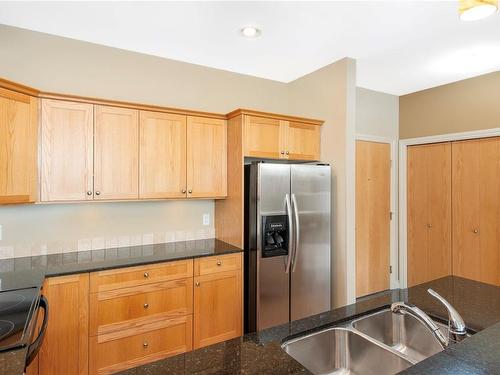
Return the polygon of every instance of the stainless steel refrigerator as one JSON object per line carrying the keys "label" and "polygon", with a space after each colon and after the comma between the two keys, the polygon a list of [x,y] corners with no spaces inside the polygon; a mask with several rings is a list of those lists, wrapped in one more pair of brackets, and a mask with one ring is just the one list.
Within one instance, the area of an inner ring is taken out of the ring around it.
{"label": "stainless steel refrigerator", "polygon": [[314,164],[282,164],[262,162],[245,165],[245,332],[253,332],[326,311],[331,308],[331,251],[330,247],[331,189],[331,170],[329,165]]}

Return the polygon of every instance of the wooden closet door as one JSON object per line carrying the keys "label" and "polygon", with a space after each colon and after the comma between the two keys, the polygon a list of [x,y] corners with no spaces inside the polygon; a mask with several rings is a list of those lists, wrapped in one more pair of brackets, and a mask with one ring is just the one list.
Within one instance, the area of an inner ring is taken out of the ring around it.
{"label": "wooden closet door", "polygon": [[499,175],[500,154],[498,138],[489,138],[487,139],[462,141],[453,143],[453,271],[455,275],[492,284],[500,284],[499,230],[497,224],[500,218],[499,189],[500,180]]}
{"label": "wooden closet door", "polygon": [[187,119],[187,178],[188,198],[210,198],[225,197],[227,193],[227,132],[225,120],[188,116]]}
{"label": "wooden closet door", "polygon": [[37,200],[37,158],[38,130],[38,99],[33,97],[13,91],[0,88],[0,204],[9,203],[22,203],[33,202]]}
{"label": "wooden closet door", "polygon": [[451,274],[452,261],[451,256],[451,148],[450,143],[439,143],[435,144],[412,146],[408,148],[407,159],[407,274],[408,286],[416,285]]}
{"label": "wooden closet door", "polygon": [[140,198],[179,198],[186,197],[186,116],[173,114],[154,112],[140,111],[140,174],[139,181],[140,189],[139,194]]}
{"label": "wooden closet door", "polygon": [[41,201],[49,201],[93,200],[93,105],[81,103],[42,99],[41,169]]}
{"label": "wooden closet door", "polygon": [[244,115],[244,130],[243,134],[244,140],[244,155],[250,157],[274,158],[275,159],[281,158],[285,156],[285,146],[283,143],[283,132],[282,125],[283,121],[276,119]]}
{"label": "wooden closet door", "polygon": [[357,141],[356,146],[356,293],[358,297],[389,289],[390,285],[390,274],[389,270],[390,262],[390,183],[391,159],[390,144],[373,142]]}
{"label": "wooden closet door", "polygon": [[139,143],[138,110],[124,108],[101,106],[95,106],[94,113],[95,119],[94,123],[95,129],[94,168],[94,199],[138,199],[138,165]]}

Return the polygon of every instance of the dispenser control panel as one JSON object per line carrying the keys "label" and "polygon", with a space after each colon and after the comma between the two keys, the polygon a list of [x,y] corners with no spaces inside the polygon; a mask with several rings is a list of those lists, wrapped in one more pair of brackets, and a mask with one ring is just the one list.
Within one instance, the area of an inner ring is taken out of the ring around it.
{"label": "dispenser control panel", "polygon": [[288,226],[288,217],[285,215],[274,215],[270,216],[262,216],[262,258],[270,257],[288,255],[288,245],[289,241]]}

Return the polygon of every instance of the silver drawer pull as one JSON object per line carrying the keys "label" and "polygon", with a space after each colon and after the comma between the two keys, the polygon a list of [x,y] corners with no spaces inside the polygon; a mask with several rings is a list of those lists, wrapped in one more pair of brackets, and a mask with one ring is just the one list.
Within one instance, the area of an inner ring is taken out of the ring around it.
{"label": "silver drawer pull", "polygon": [[221,266],[222,264],[222,262],[221,261],[217,261],[216,265],[217,263],[217,266]]}
{"label": "silver drawer pull", "polygon": [[149,277],[149,273],[148,272],[144,272],[144,278],[148,278]]}
{"label": "silver drawer pull", "polygon": [[143,345],[144,348],[147,348],[149,346],[148,342],[144,342]]}
{"label": "silver drawer pull", "polygon": [[143,307],[145,308],[143,309],[148,309],[149,308],[149,304],[148,303],[144,303]]}

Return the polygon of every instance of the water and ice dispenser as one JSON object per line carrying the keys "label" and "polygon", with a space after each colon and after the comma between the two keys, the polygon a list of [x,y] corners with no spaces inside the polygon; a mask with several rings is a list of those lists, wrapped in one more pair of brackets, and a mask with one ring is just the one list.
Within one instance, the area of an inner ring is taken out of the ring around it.
{"label": "water and ice dispenser", "polygon": [[271,216],[262,216],[262,257],[264,258],[278,256],[288,255],[289,234],[288,227],[288,217],[285,215],[275,215]]}

